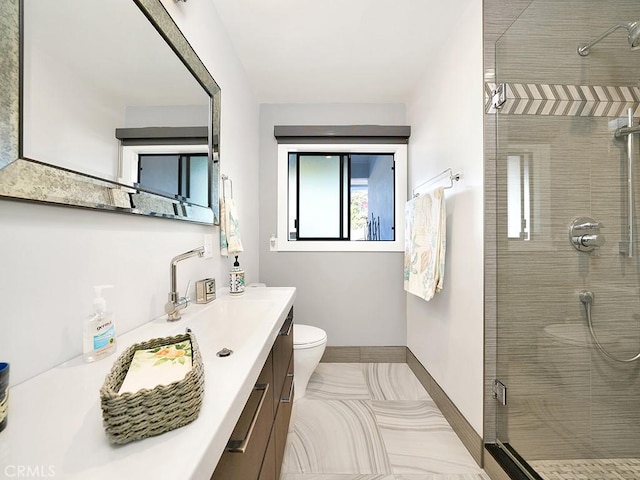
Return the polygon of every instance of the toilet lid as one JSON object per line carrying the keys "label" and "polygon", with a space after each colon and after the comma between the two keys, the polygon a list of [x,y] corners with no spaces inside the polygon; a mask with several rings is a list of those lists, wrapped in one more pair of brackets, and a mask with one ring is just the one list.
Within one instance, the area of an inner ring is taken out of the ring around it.
{"label": "toilet lid", "polygon": [[318,346],[326,342],[327,338],[326,333],[321,329],[313,326],[297,324],[294,323],[293,327],[294,349],[312,348],[313,347]]}

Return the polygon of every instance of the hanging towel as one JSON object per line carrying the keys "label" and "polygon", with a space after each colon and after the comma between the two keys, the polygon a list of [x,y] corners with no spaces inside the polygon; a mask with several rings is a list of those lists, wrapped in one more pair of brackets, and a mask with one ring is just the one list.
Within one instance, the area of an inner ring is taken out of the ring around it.
{"label": "hanging towel", "polygon": [[443,186],[433,191],[412,199],[406,203],[405,212],[405,252],[404,275],[404,290],[428,301],[438,292],[442,290],[443,285],[446,244],[446,217]]}
{"label": "hanging towel", "polygon": [[221,255],[226,256],[238,253],[243,252],[243,248],[240,235],[239,223],[235,203],[233,198],[222,198],[220,202],[220,241]]}

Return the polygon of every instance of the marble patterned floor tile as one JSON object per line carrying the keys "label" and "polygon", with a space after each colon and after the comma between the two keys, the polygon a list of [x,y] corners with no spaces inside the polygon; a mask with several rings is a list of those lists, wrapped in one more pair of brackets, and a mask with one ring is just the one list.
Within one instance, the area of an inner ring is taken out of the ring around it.
{"label": "marble patterned floor tile", "polygon": [[395,475],[377,474],[311,474],[286,474],[281,475],[280,480],[396,480]]}
{"label": "marble patterned floor tile", "polygon": [[488,476],[484,473],[474,474],[408,474],[404,475],[366,474],[299,474],[287,474],[285,473],[281,475],[279,480],[490,480]]}
{"label": "marble patterned floor tile", "polygon": [[462,474],[402,474],[394,476],[394,480],[490,480],[489,476],[483,472],[484,473]]}
{"label": "marble patterned floor tile", "polygon": [[406,363],[369,363],[362,365],[365,380],[373,400],[425,400],[430,399],[429,395]]}
{"label": "marble patterned floor tile", "polygon": [[371,399],[370,393],[366,383],[362,369],[363,364],[351,363],[320,363],[310,378],[307,388],[305,398],[310,399],[334,400],[353,399],[367,400]]}
{"label": "marble patterned floor tile", "polygon": [[293,431],[289,433],[282,470],[288,474],[304,473],[351,474],[392,474],[388,456],[369,401],[355,400],[309,400],[296,403],[296,417]]}
{"label": "marble patterned floor tile", "polygon": [[425,401],[371,401],[372,407],[388,454],[393,474],[416,474],[420,473],[443,474],[478,474],[482,472],[432,400]]}
{"label": "marble patterned floor tile", "polygon": [[393,480],[491,480],[486,473],[474,473],[472,474],[406,474],[395,475]]}

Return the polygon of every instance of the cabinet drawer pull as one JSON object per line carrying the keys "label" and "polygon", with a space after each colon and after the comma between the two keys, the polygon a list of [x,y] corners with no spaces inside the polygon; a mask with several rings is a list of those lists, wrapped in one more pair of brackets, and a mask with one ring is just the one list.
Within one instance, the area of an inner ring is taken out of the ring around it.
{"label": "cabinet drawer pull", "polygon": [[289,336],[291,333],[293,325],[293,317],[289,317],[285,322],[282,328],[279,333],[280,336]]}
{"label": "cabinet drawer pull", "polygon": [[245,437],[243,440],[230,440],[225,449],[226,451],[236,453],[245,453],[246,450],[249,443],[255,426],[260,413],[269,388],[269,384],[256,384],[254,391],[262,390],[262,393],[256,409],[254,413],[249,427]]}
{"label": "cabinet drawer pull", "polygon": [[288,397],[282,398],[281,401],[283,403],[291,403],[293,397],[294,381],[294,373],[288,373],[286,377],[291,378],[291,383]]}

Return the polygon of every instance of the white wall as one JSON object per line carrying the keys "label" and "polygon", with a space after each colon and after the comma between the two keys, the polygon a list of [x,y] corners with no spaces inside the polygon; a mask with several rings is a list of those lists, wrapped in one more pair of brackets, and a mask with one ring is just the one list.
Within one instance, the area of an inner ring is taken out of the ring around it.
{"label": "white wall", "polygon": [[[15,384],[80,354],[82,321],[91,310],[92,284],[113,283],[117,290],[105,294],[116,297],[111,304],[116,313],[118,330],[124,332],[161,315],[169,290],[169,262],[173,256],[201,245],[204,233],[213,233],[216,239],[214,247],[218,248],[219,228],[173,221],[0,200],[0,302],[2,309],[0,320],[0,360],[12,363],[11,383]],[[193,0],[177,5],[171,0],[163,2],[222,89],[221,168],[234,180],[234,196],[238,205],[245,253],[240,257],[250,283],[259,279],[257,243],[258,239],[258,107],[241,66],[209,0]],[[178,288],[183,292],[188,281],[212,276],[221,288],[228,284],[228,273],[233,261],[216,256],[212,260],[188,259],[178,266]]]}
{"label": "white wall", "polygon": [[428,74],[408,109],[408,117],[412,132],[409,148],[409,188],[416,187],[449,167],[462,173],[462,179],[451,189],[446,191],[447,225],[447,245],[444,289],[428,302],[407,293],[407,345],[443,389],[476,431],[482,436],[483,376],[483,152],[482,2],[468,2],[469,6],[461,12],[458,27],[441,45],[442,51],[439,60]]}
{"label": "white wall", "polygon": [[403,253],[396,252],[270,252],[268,243],[270,235],[277,231],[277,145],[274,135],[274,125],[340,125],[363,124],[406,125],[406,108],[400,104],[263,104],[260,108],[260,279],[271,286],[296,286],[297,290],[295,313],[297,322],[317,326],[327,331],[329,346],[397,346],[406,344],[405,325],[405,301],[403,289]]}

